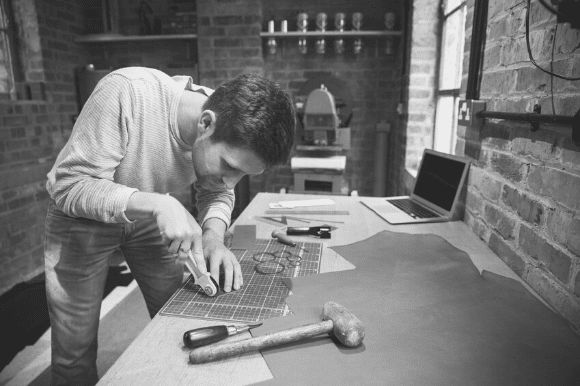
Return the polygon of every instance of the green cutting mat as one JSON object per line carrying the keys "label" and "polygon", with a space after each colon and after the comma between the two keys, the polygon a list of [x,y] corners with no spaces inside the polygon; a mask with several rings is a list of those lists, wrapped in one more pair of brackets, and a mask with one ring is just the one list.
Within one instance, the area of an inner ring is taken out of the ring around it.
{"label": "green cutting mat", "polygon": [[[202,319],[244,322],[255,322],[292,313],[284,300],[290,292],[287,286],[282,282],[282,278],[305,276],[319,273],[322,249],[322,244],[313,242],[297,242],[301,248],[283,245],[273,239],[256,239],[255,244],[248,250],[232,250],[240,263],[244,279],[244,285],[240,290],[221,294],[215,297],[208,297],[199,286],[194,285],[192,276],[186,281],[161,310],[160,314],[170,316],[188,317]],[[273,274],[262,274],[257,270],[263,270],[269,266],[277,267],[281,272]],[[262,260],[271,260],[271,263],[264,263],[256,267]]]}

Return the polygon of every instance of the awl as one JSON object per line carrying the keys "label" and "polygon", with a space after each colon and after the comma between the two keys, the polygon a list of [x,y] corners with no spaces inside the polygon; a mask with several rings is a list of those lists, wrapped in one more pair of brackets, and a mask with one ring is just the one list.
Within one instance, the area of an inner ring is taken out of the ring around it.
{"label": "awl", "polygon": [[331,238],[330,230],[332,229],[328,226],[317,226],[315,227],[288,227],[286,231],[287,235],[311,235],[326,239],[327,238]]}
{"label": "awl", "polygon": [[256,324],[230,325],[219,325],[194,329],[185,332],[183,336],[183,343],[189,348],[195,348],[210,344],[224,339],[229,336],[237,334],[262,325],[262,323],[258,323]]}
{"label": "awl", "polygon": [[300,246],[293,240],[280,231],[274,230],[273,229],[272,234],[271,234],[273,238],[277,239],[280,243],[294,247],[297,247],[302,249],[306,252],[308,252],[309,251]]}
{"label": "awl", "polygon": [[218,285],[209,273],[202,274],[198,268],[193,256],[193,255],[190,249],[189,253],[188,258],[185,263],[186,266],[193,276],[194,280],[194,284],[199,285],[205,293],[209,296],[215,296],[218,292]]}

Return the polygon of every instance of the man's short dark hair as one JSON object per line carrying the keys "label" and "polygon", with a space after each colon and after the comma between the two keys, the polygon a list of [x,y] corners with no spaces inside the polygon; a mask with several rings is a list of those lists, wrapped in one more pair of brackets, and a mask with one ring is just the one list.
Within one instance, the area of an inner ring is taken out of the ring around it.
{"label": "man's short dark hair", "polygon": [[285,163],[289,156],[294,141],[295,129],[295,114],[292,100],[288,92],[283,89],[275,82],[257,74],[241,74],[221,84],[207,100],[202,108],[216,112],[216,129],[210,138],[215,142],[224,142],[232,146],[250,148],[269,167]]}

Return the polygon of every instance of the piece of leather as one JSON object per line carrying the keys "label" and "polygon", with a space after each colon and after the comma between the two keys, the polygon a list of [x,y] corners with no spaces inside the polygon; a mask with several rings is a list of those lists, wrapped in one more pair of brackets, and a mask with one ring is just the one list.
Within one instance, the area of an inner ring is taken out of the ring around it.
{"label": "piece of leather", "polygon": [[256,336],[319,321],[324,303],[334,301],[344,306],[358,317],[366,327],[366,336],[361,346],[349,349],[327,336],[263,350],[263,355],[275,378],[259,385],[511,385],[578,385],[580,378],[580,338],[567,323],[532,295],[517,281],[487,272],[480,274],[466,253],[457,249],[439,236],[402,234],[385,231],[358,243],[333,248],[342,256],[354,264],[356,269],[284,280],[294,293],[285,300],[295,314],[266,320],[262,327],[251,331]]}
{"label": "piece of leather", "polygon": [[232,240],[230,249],[241,249],[245,250],[253,248],[255,244],[257,228],[256,225],[236,225],[234,228],[234,232]]}

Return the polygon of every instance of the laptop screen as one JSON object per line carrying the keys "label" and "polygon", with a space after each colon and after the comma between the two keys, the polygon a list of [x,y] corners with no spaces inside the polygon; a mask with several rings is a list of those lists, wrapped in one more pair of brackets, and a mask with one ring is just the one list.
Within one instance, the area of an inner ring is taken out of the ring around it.
{"label": "laptop screen", "polygon": [[451,211],[459,186],[461,182],[463,173],[466,166],[465,162],[458,161],[453,159],[441,157],[436,154],[424,152],[422,163],[415,184],[413,194],[438,206],[448,211]]}

